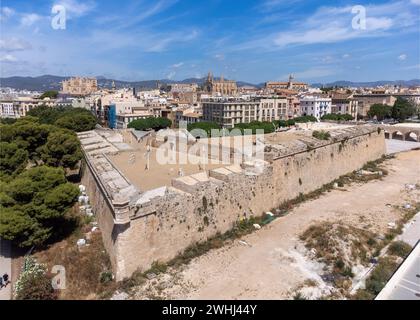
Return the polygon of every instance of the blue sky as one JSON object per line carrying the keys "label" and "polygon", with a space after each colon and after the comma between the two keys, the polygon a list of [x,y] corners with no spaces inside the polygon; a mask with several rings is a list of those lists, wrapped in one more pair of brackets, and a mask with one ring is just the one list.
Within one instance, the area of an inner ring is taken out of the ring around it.
{"label": "blue sky", "polygon": [[[44,74],[65,75],[104,76],[124,80],[168,79],[179,80],[191,77],[202,77],[211,69],[216,76],[222,74],[227,78],[257,83],[272,80],[284,80],[290,72],[298,79],[311,82],[325,82],[337,80],[363,81],[412,79],[420,77],[420,0],[369,1],[257,0],[129,0],[110,1],[100,0],[2,0],[0,22],[0,52],[1,76],[35,76]],[[66,8],[66,30],[56,30],[51,27],[52,14],[51,9],[58,3]],[[366,11],[365,28],[354,27],[352,22],[357,14],[352,12],[352,8],[360,4]]]}

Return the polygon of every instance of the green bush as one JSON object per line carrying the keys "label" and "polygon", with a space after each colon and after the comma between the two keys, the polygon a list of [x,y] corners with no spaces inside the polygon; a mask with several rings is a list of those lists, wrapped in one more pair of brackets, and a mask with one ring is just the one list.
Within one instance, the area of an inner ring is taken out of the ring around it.
{"label": "green bush", "polygon": [[327,114],[322,117],[321,120],[325,120],[342,121],[349,121],[354,120],[354,117],[349,114]]}
{"label": "green bush", "polygon": [[388,254],[401,257],[401,258],[405,258],[408,256],[412,249],[412,247],[408,244],[402,241],[396,241],[392,243],[391,243],[388,249]]}
{"label": "green bush", "polygon": [[331,137],[330,133],[326,131],[313,131],[312,136],[317,139],[322,140],[329,140]]}
{"label": "green bush", "polygon": [[272,122],[278,127],[287,127],[288,125],[286,120],[276,120]]}
{"label": "green bush", "polygon": [[113,275],[111,271],[105,271],[100,274],[100,282],[103,283],[108,283],[112,281],[113,279]]}
{"label": "green bush", "polygon": [[378,264],[374,270],[366,281],[366,290],[375,295],[377,295],[382,290],[397,268],[398,266],[394,260],[390,258],[383,258],[379,260]]}
{"label": "green bush", "polygon": [[304,115],[306,116],[297,117],[293,119],[296,123],[303,123],[312,122],[316,122],[318,121],[316,117],[312,116]]}
{"label": "green bush", "polygon": [[14,289],[14,296],[16,300],[53,300],[57,299],[57,294],[52,286],[51,279],[47,276],[46,267],[45,265],[42,265],[36,262],[36,260],[30,257],[26,257],[24,262],[24,266],[23,270],[15,284]]}

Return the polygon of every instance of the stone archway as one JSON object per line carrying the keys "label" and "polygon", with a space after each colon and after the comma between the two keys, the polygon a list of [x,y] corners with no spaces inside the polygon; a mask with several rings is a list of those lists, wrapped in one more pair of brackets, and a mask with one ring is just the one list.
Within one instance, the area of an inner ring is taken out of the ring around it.
{"label": "stone archway", "polygon": [[405,141],[404,140],[405,136],[404,135],[402,132],[398,131],[394,131],[392,134],[392,139],[399,140]]}
{"label": "stone archway", "polygon": [[418,142],[419,140],[419,132],[412,131],[405,133],[405,141],[407,141]]}
{"label": "stone archway", "polygon": [[390,132],[385,130],[384,132],[385,136],[385,139],[391,139]]}

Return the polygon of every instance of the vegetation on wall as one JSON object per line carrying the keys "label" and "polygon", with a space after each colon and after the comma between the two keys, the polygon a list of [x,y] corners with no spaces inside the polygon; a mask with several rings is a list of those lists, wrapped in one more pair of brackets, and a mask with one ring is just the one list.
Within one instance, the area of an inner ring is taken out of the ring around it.
{"label": "vegetation on wall", "polygon": [[330,133],[327,131],[313,131],[312,136],[317,139],[322,140],[329,140],[331,137]]}

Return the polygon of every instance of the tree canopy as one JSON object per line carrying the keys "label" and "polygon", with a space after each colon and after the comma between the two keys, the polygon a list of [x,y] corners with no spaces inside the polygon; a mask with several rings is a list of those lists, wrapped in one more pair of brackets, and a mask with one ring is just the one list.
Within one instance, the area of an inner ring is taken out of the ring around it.
{"label": "tree canopy", "polygon": [[392,107],[388,105],[380,104],[373,104],[370,108],[367,114],[371,118],[377,117],[375,118],[380,121],[391,117],[392,111]]}
{"label": "tree canopy", "polygon": [[52,90],[48,90],[50,91],[46,91],[38,98],[42,99],[46,98],[50,98],[54,99],[57,98],[58,94],[58,91]]}
{"label": "tree canopy", "polygon": [[78,187],[66,181],[63,168],[54,168],[46,166],[39,166],[27,170],[21,173],[8,183],[4,182],[0,182],[0,209],[2,213],[0,216],[0,237],[13,241],[21,247],[25,247],[42,244],[54,235],[59,228],[60,219],[72,205],[76,199],[79,193]]}
{"label": "tree canopy", "polygon": [[172,126],[172,121],[166,118],[158,117],[159,118],[149,117],[148,118],[135,120],[130,123],[129,122],[128,128],[133,128],[137,130],[145,131],[152,130],[152,129],[157,131],[158,130],[165,129]]}
{"label": "tree canopy", "polygon": [[[192,123],[187,125],[187,130],[191,132],[191,131],[196,130],[196,132],[198,132],[197,130],[204,130],[206,133],[207,137],[211,137],[211,131],[214,130],[221,130],[221,126],[218,124],[214,122],[207,122],[203,121],[203,122]],[[200,135],[194,134],[196,137]],[[200,136],[201,138],[205,138],[204,136]]]}
{"label": "tree canopy", "polygon": [[4,142],[0,142],[0,175],[12,175],[19,172],[23,171],[26,166],[28,162],[28,151],[23,149],[19,148],[17,144],[13,143]]}
{"label": "tree canopy", "polygon": [[244,123],[236,124],[234,128],[235,129],[240,129],[242,133],[242,134],[246,134],[248,131],[253,133],[251,134],[256,134],[258,129],[259,130],[263,130],[265,134],[271,133],[275,131],[275,129],[276,129],[274,124],[270,122],[265,122],[253,121],[249,123]]}
{"label": "tree canopy", "polygon": [[400,97],[398,97],[393,106],[391,114],[393,118],[400,121],[404,121],[409,118],[415,115],[417,110],[416,109],[416,108],[412,103],[407,100]]}
{"label": "tree canopy", "polygon": [[[66,168],[73,168],[82,157],[79,140],[74,132],[66,129],[61,129],[55,126],[44,124],[40,124],[38,118],[30,117],[24,117],[9,125],[0,125],[1,134],[0,141],[4,147],[0,153],[0,168],[4,169],[1,173],[12,174],[17,170],[23,169],[26,164],[26,160],[30,160],[35,163],[41,160],[46,164],[53,166],[62,166]],[[16,150],[16,155],[12,155],[13,150]]]}
{"label": "tree canopy", "polygon": [[88,110],[82,108],[78,108],[64,107],[54,108],[43,105],[33,109],[28,112],[28,115],[34,117],[38,118],[40,123],[45,124],[55,125],[59,127],[68,129],[73,131],[80,132],[92,130],[95,128],[97,121],[94,115]]}
{"label": "tree canopy", "polygon": [[354,117],[352,115],[348,114],[337,114],[331,113],[333,114],[327,114],[322,117],[321,120],[325,120],[342,121],[349,121],[354,120]]}

